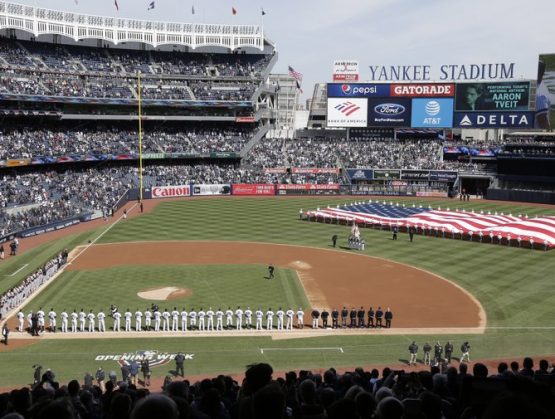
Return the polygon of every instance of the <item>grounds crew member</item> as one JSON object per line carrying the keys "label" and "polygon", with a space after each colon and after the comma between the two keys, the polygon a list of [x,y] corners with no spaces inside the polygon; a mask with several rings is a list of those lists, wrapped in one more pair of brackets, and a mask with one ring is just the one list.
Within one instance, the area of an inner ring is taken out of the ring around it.
{"label": "grounds crew member", "polygon": [[175,359],[176,365],[176,376],[179,376],[184,377],[184,363],[185,359],[184,355],[180,352],[176,355]]}
{"label": "grounds crew member", "polygon": [[332,244],[335,249],[336,245],[338,237],[335,233],[332,237]]}
{"label": "grounds crew member", "polygon": [[376,320],[376,327],[383,327],[382,323],[382,319],[384,314],[382,309],[380,308],[382,307],[378,307],[375,314]]}
{"label": "grounds crew member", "polygon": [[338,320],[339,314],[338,310],[334,308],[332,312],[332,328],[338,328]]}
{"label": "grounds crew member", "polygon": [[357,311],[358,327],[360,328],[364,328],[365,326],[364,322],[365,316],[365,311],[363,307],[361,306],[359,310]]}
{"label": "grounds crew member", "polygon": [[430,359],[431,345],[428,345],[430,344],[426,342],[423,347],[424,357],[424,364],[426,365],[430,365]]}
{"label": "grounds crew member", "polygon": [[375,313],[373,309],[373,307],[370,307],[367,313],[368,322],[367,327],[369,328],[374,327],[374,319]]}
{"label": "grounds crew member", "polygon": [[356,320],[357,312],[353,307],[350,311],[349,315],[350,319],[350,328],[356,327]]}
{"label": "grounds crew member", "polygon": [[341,317],[342,325],[340,326],[345,327],[347,326],[347,318],[349,313],[345,306],[344,306],[341,312]]}
{"label": "grounds crew member", "polygon": [[410,357],[409,362],[409,366],[412,365],[416,365],[417,356],[418,350],[418,345],[417,345],[414,340],[409,346],[408,350],[409,350]]}
{"label": "grounds crew member", "polygon": [[447,361],[447,363],[450,363],[453,350],[453,346],[451,342],[449,340],[444,347],[445,353],[445,357]]}

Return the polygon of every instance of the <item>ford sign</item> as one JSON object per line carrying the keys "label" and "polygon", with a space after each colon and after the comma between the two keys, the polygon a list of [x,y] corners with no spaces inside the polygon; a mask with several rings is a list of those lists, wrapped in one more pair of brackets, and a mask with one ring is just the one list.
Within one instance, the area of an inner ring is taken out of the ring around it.
{"label": "ford sign", "polygon": [[375,105],[374,110],[377,114],[385,116],[396,115],[400,115],[404,113],[406,109],[404,106],[396,103],[385,103],[383,104]]}

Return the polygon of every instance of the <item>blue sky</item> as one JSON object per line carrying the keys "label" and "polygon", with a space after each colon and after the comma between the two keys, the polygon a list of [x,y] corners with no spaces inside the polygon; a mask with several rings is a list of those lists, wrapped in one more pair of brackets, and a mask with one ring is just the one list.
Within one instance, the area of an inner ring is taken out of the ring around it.
{"label": "blue sky", "polygon": [[[555,53],[555,0],[549,0],[339,0],[155,0],[155,10],[146,11],[151,0],[118,0],[120,11],[116,12],[113,0],[78,0],[78,5],[72,0],[12,0],[16,2],[51,8],[93,14],[168,21],[238,24],[262,24],[261,7],[267,12],[263,22],[265,32],[277,45],[280,58],[273,72],[286,72],[289,64],[304,75],[304,97],[311,96],[314,83],[330,81],[333,61],[338,58],[359,60],[362,80],[370,76],[369,65],[427,65],[514,62],[516,77],[535,78],[538,53]],[[235,17],[231,13],[232,6],[239,12]],[[195,15],[190,14],[192,4],[195,8]]]}

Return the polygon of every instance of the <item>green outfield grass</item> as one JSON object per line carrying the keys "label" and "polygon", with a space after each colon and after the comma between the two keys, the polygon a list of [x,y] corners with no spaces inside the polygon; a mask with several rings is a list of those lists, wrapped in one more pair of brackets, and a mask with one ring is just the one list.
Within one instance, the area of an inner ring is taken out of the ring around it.
{"label": "green outfield grass", "polygon": [[[476,296],[487,312],[488,330],[484,335],[453,336],[456,350],[463,339],[472,341],[474,358],[519,358],[525,355],[555,354],[555,306],[552,301],[555,290],[555,251],[547,252],[456,240],[417,236],[411,244],[403,233],[395,243],[387,231],[363,229],[362,234],[367,243],[367,251],[358,253],[381,257],[423,268],[452,280]],[[184,350],[196,354],[187,366],[189,373],[241,372],[248,363],[264,360],[280,370],[337,366],[348,366],[395,363],[406,358],[406,348],[413,336],[381,336],[339,337],[330,332],[330,337],[283,341],[272,341],[268,338],[195,338],[116,340],[43,341],[35,345],[15,351],[0,354],[5,366],[0,377],[0,386],[22,384],[32,375],[31,365],[36,362],[55,369],[62,380],[82,376],[85,370],[101,365],[108,369],[117,366],[114,361],[93,361],[96,354],[128,352],[144,349],[166,351]],[[338,234],[342,245],[350,232],[349,227],[301,221],[298,216],[300,208],[307,210],[361,199],[349,198],[276,198],[214,199],[194,199],[162,203],[154,212],[120,222],[99,239],[103,243],[128,241],[163,240],[212,240],[268,242],[329,248],[331,235]],[[81,279],[103,272],[107,277],[117,273],[117,268],[102,271],[80,273],[84,276],[73,283],[72,273],[67,273],[45,291],[33,305],[43,302],[43,306],[58,305],[51,302],[63,300],[64,293],[83,294],[86,301],[87,290],[96,292],[89,305],[109,307],[113,295],[127,295],[130,301],[136,301],[134,284],[120,285],[114,280],[96,288],[96,281],[84,281],[88,284],[83,288]],[[534,215],[555,215],[555,208],[484,201],[461,202],[457,200],[417,199],[399,202],[446,207]],[[28,267],[40,265],[39,254],[10,260],[11,266],[0,265],[3,287],[7,276],[23,265],[23,258],[27,258]],[[67,239],[73,245],[83,243],[99,235],[101,231]],[[226,299],[241,302],[246,300],[240,290],[226,291]],[[421,344],[426,340],[446,340],[448,336],[420,336],[414,338]],[[38,251],[44,257],[47,252],[68,246],[57,243]],[[260,348],[298,348],[294,350],[260,352]],[[301,348],[342,347],[345,352]],[[154,371],[155,375],[164,376],[168,370],[161,367]],[[188,267],[208,274],[208,267]],[[264,301],[273,296],[262,294],[253,294]],[[206,287],[207,295],[220,285]],[[193,299],[196,295],[198,284],[193,284]],[[167,273],[184,267],[169,267]],[[226,275],[232,273],[227,266]],[[21,273],[9,279],[21,277]]]}
{"label": "green outfield grass", "polygon": [[[63,310],[83,309],[87,312],[91,309],[96,313],[101,310],[107,311],[111,304],[118,306],[121,312],[129,308],[133,313],[138,308],[143,311],[153,303],[158,304],[161,310],[186,307],[207,310],[210,306],[214,309],[241,306],[244,310],[248,305],[254,310],[261,306],[265,312],[271,306],[275,311],[279,307],[308,307],[308,302],[295,272],[288,269],[279,269],[272,280],[266,280],[267,267],[258,265],[249,266],[241,265],[174,265],[172,266],[123,266],[91,271],[67,271],[25,308],[26,312],[42,307],[46,310],[52,308],[59,313]],[[193,293],[189,296],[171,301],[152,301],[139,298],[137,292],[151,288],[165,286],[187,288]]]}

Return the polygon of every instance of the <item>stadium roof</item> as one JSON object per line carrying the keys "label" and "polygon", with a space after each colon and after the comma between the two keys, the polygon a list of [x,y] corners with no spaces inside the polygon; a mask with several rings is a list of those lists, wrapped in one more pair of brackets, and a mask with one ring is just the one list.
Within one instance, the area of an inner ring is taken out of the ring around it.
{"label": "stadium roof", "polygon": [[0,1],[0,29],[13,29],[25,31],[31,33],[35,36],[44,35],[61,35],[75,40],[88,39],[99,39],[118,44],[129,42],[135,42],[142,43],[156,47],[163,45],[183,45],[193,49],[201,47],[221,47],[233,50],[240,48],[255,48],[263,51],[265,38],[262,25],[237,25],[186,23],[156,22],[141,20],[89,15],[53,10],[3,1]]}

